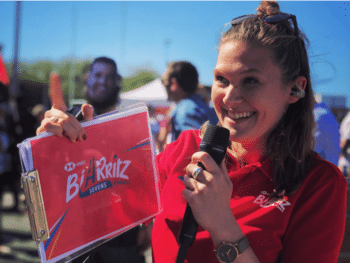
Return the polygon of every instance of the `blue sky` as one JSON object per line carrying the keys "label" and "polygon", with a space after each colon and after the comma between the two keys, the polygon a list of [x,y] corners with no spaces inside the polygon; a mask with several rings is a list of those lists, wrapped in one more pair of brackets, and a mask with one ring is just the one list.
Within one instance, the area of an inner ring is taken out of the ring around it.
{"label": "blue sky", "polygon": [[[129,76],[141,68],[151,69],[162,75],[166,61],[187,60],[193,63],[199,71],[201,83],[211,85],[217,56],[218,35],[222,26],[233,18],[245,14],[254,13],[260,2],[254,1],[200,1],[171,2],[165,1],[133,1],[121,2],[109,1],[105,2],[79,1],[23,1],[22,6],[20,41],[20,60],[33,61],[44,59],[60,60],[74,55],[77,59],[92,58],[103,55],[114,58],[117,62],[120,73],[124,76]],[[296,15],[299,26],[310,40],[309,54],[315,93],[338,95],[350,95],[350,11],[349,1],[279,1],[281,11]],[[3,46],[2,54],[6,62],[12,60],[14,49],[15,1],[0,1],[0,42]],[[167,49],[164,43],[166,39],[171,40]],[[350,107],[350,96],[346,104]]]}

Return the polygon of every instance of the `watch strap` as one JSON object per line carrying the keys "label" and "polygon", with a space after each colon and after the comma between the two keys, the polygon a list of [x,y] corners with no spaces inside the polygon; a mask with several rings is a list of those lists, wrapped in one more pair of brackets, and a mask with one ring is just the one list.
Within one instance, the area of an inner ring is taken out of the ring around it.
{"label": "watch strap", "polygon": [[[218,246],[214,250],[215,253],[218,258],[218,256],[217,253],[220,247],[228,244],[233,247],[236,247],[238,254],[237,253],[237,258],[235,258],[232,262],[236,260],[250,245],[248,240],[246,236],[244,235],[243,237],[236,242],[223,242]],[[219,258],[218,259],[220,263],[221,262],[222,262]]]}
{"label": "watch strap", "polygon": [[249,248],[250,245],[248,240],[246,236],[244,236],[236,243],[237,245],[237,249],[239,253],[239,255],[243,253],[247,248]]}

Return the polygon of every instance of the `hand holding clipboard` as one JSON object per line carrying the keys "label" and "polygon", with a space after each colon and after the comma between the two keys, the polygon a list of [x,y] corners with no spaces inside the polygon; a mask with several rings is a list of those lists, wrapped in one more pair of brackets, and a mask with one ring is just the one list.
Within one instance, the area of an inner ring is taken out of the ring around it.
{"label": "hand holding clipboard", "polygon": [[[72,142],[76,142],[77,140],[84,141],[86,138],[86,134],[76,117],[71,114],[67,113],[67,107],[64,101],[63,91],[62,87],[61,78],[57,72],[53,72],[50,76],[49,89],[49,95],[52,106],[51,110],[50,110],[45,113],[45,117],[40,126],[37,130],[37,134],[45,131],[53,134],[60,137],[65,136],[69,138]],[[93,107],[88,104],[84,104],[81,108],[83,120],[93,120]]]}

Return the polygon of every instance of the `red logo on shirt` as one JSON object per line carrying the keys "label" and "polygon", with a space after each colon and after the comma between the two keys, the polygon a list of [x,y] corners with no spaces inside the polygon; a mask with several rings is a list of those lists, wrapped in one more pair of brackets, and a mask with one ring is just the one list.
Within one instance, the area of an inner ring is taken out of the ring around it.
{"label": "red logo on shirt", "polygon": [[276,200],[274,197],[273,199],[269,198],[270,194],[265,191],[262,191],[260,195],[254,200],[254,203],[258,204],[263,208],[267,208],[272,206],[276,207],[283,213],[285,209],[286,206],[290,206],[291,204],[285,196]]}

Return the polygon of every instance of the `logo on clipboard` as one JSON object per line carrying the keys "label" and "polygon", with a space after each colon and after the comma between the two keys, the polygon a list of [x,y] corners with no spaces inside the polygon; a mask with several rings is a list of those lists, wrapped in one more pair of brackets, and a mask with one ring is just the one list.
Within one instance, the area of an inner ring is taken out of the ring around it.
{"label": "logo on clipboard", "polygon": [[[89,161],[89,166],[87,170],[87,174],[85,176],[85,169],[81,170],[80,181],[78,185],[78,174],[74,173],[68,176],[67,185],[66,203],[73,199],[77,194],[80,198],[84,198],[101,191],[106,189],[111,188],[116,185],[129,185],[129,176],[125,173],[131,162],[130,160],[122,160],[115,155],[113,158],[113,161],[107,163],[106,157],[102,157],[102,158],[96,161],[94,157]],[[73,170],[76,166],[67,166],[72,163],[73,162],[66,164],[65,169],[66,171],[66,167]]]}
{"label": "logo on clipboard", "polygon": [[70,172],[74,170],[77,166],[84,165],[85,163],[85,161],[82,161],[78,163],[77,164],[73,162],[70,162],[65,165],[64,170],[68,172]]}
{"label": "logo on clipboard", "polygon": [[74,162],[70,162],[66,164],[64,168],[65,171],[69,172],[74,170],[75,168],[75,163]]}

